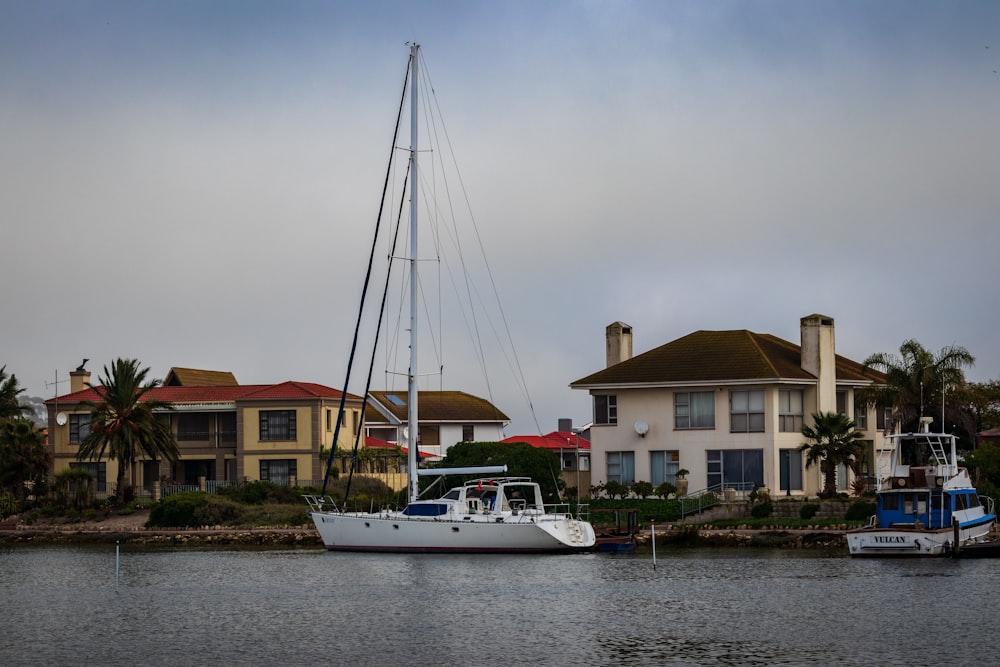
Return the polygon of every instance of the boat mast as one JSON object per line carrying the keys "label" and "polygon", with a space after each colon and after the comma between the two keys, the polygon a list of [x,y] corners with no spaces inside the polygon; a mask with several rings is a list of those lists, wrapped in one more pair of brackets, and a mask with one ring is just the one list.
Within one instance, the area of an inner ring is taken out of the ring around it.
{"label": "boat mast", "polygon": [[411,84],[410,91],[411,113],[410,162],[410,290],[410,357],[408,375],[408,405],[407,428],[409,501],[413,502],[417,500],[419,494],[418,487],[418,401],[416,380],[417,372],[417,290],[418,286],[417,263],[418,241],[417,228],[418,198],[418,170],[417,166],[418,146],[418,65],[419,44],[411,44],[410,55],[410,68]]}

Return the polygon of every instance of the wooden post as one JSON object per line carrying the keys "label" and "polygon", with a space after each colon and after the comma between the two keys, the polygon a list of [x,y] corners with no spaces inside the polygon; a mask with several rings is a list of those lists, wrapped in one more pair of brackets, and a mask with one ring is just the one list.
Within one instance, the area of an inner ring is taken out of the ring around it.
{"label": "wooden post", "polygon": [[958,518],[953,517],[952,521],[953,533],[953,557],[959,557],[960,547],[960,526]]}

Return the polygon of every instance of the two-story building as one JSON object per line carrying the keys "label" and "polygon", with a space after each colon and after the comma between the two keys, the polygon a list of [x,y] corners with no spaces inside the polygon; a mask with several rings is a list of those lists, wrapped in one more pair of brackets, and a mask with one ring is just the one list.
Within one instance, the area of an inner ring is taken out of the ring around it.
{"label": "two-story building", "polygon": [[[615,481],[628,485],[642,479],[652,483],[675,482],[678,470],[688,469],[689,491],[729,488],[745,490],[763,486],[780,495],[815,495],[823,486],[818,466],[808,469],[799,448],[804,442],[801,430],[815,412],[841,412],[850,416],[865,435],[867,473],[875,476],[883,441],[884,413],[855,401],[855,391],[885,381],[880,373],[864,369],[862,364],[835,354],[834,319],[821,315],[811,315],[800,319],[800,344],[746,330],[698,331],[634,357],[632,355],[632,327],[617,321],[606,328],[607,368],[572,382],[571,388],[589,391],[593,402],[593,425],[591,429],[591,472],[595,485]],[[847,490],[848,471],[838,470],[838,487]]]}
{"label": "two-story building", "polygon": [[[428,456],[435,461],[445,456],[449,447],[460,442],[498,442],[504,438],[504,427],[510,423],[510,418],[488,400],[460,391],[432,391],[421,390],[416,394],[419,408],[418,449],[421,456]],[[409,403],[407,391],[370,391],[365,417],[366,434],[394,444],[400,444],[407,441]]]}
{"label": "two-story building", "polygon": [[[125,475],[132,485],[149,489],[158,481],[197,485],[200,477],[210,481],[267,480],[286,484],[293,480],[321,480],[326,461],[323,451],[334,448],[333,439],[341,396],[340,390],[314,383],[289,381],[276,384],[239,385],[232,373],[172,367],[161,386],[152,389],[148,396],[171,403],[175,409],[158,415],[168,421],[177,441],[180,457],[176,462],[139,459]],[[79,445],[89,430],[90,412],[84,401],[100,402],[100,395],[89,386],[90,372],[81,367],[70,374],[70,393],[46,401],[54,473],[73,466],[89,470],[97,480],[99,492],[106,490],[106,484],[117,477],[116,460],[78,461]],[[345,400],[345,420],[339,436],[339,447],[352,447],[351,435],[360,426],[362,398],[348,394]]]}

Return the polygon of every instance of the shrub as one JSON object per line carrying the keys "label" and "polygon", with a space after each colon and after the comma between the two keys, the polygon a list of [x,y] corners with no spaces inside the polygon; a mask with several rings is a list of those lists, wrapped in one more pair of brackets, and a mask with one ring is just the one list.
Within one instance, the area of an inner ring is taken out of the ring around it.
{"label": "shrub", "polygon": [[676,486],[668,482],[663,482],[654,489],[653,494],[665,500],[670,494],[676,494],[677,490]]}
{"label": "shrub", "polygon": [[812,519],[816,514],[820,508],[819,504],[811,503],[805,503],[800,509],[799,515],[801,519],[805,520]]}
{"label": "shrub", "polygon": [[756,505],[752,508],[750,513],[753,518],[765,518],[771,516],[773,508],[771,502],[764,502]]}
{"label": "shrub", "polygon": [[[160,527],[186,527],[191,528],[205,525],[204,517],[206,513],[204,509],[212,500],[209,494],[199,491],[190,491],[171,495],[155,504],[151,510],[148,525]],[[215,498],[216,501],[224,501],[220,498]]]}
{"label": "shrub", "polygon": [[631,489],[639,498],[644,499],[653,494],[654,489],[651,483],[647,481],[637,481],[632,484]]}
{"label": "shrub", "polygon": [[876,513],[876,506],[874,502],[863,500],[859,500],[852,503],[845,514],[845,520],[859,520],[864,521]]}
{"label": "shrub", "polygon": [[231,487],[226,487],[219,489],[219,495],[244,504],[261,504],[267,502],[301,502],[299,490],[267,481],[252,481],[247,483]]}

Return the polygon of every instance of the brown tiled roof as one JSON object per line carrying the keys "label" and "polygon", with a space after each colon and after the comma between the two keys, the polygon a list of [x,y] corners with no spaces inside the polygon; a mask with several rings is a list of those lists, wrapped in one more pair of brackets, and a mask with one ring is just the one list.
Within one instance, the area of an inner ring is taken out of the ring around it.
{"label": "brown tiled roof", "polygon": [[235,376],[230,372],[174,367],[171,368],[163,382],[163,386],[184,386],[188,387],[203,386],[238,386]]}
{"label": "brown tiled roof", "polygon": [[[418,405],[421,422],[509,422],[511,419],[487,400],[459,391],[418,391]],[[407,422],[407,393],[403,391],[371,391],[370,395],[402,422]],[[368,422],[384,422],[385,418],[375,408],[369,407],[365,416]]]}
{"label": "brown tiled roof", "polygon": [[[654,384],[679,384],[695,382],[723,383],[732,381],[777,380],[814,380],[814,376],[802,369],[800,364],[801,350],[800,346],[769,334],[759,334],[746,330],[698,331],[573,382],[570,387],[639,385]],[[835,359],[837,380],[868,382],[882,380],[882,375],[874,371],[863,373],[861,364],[837,355]]]}

